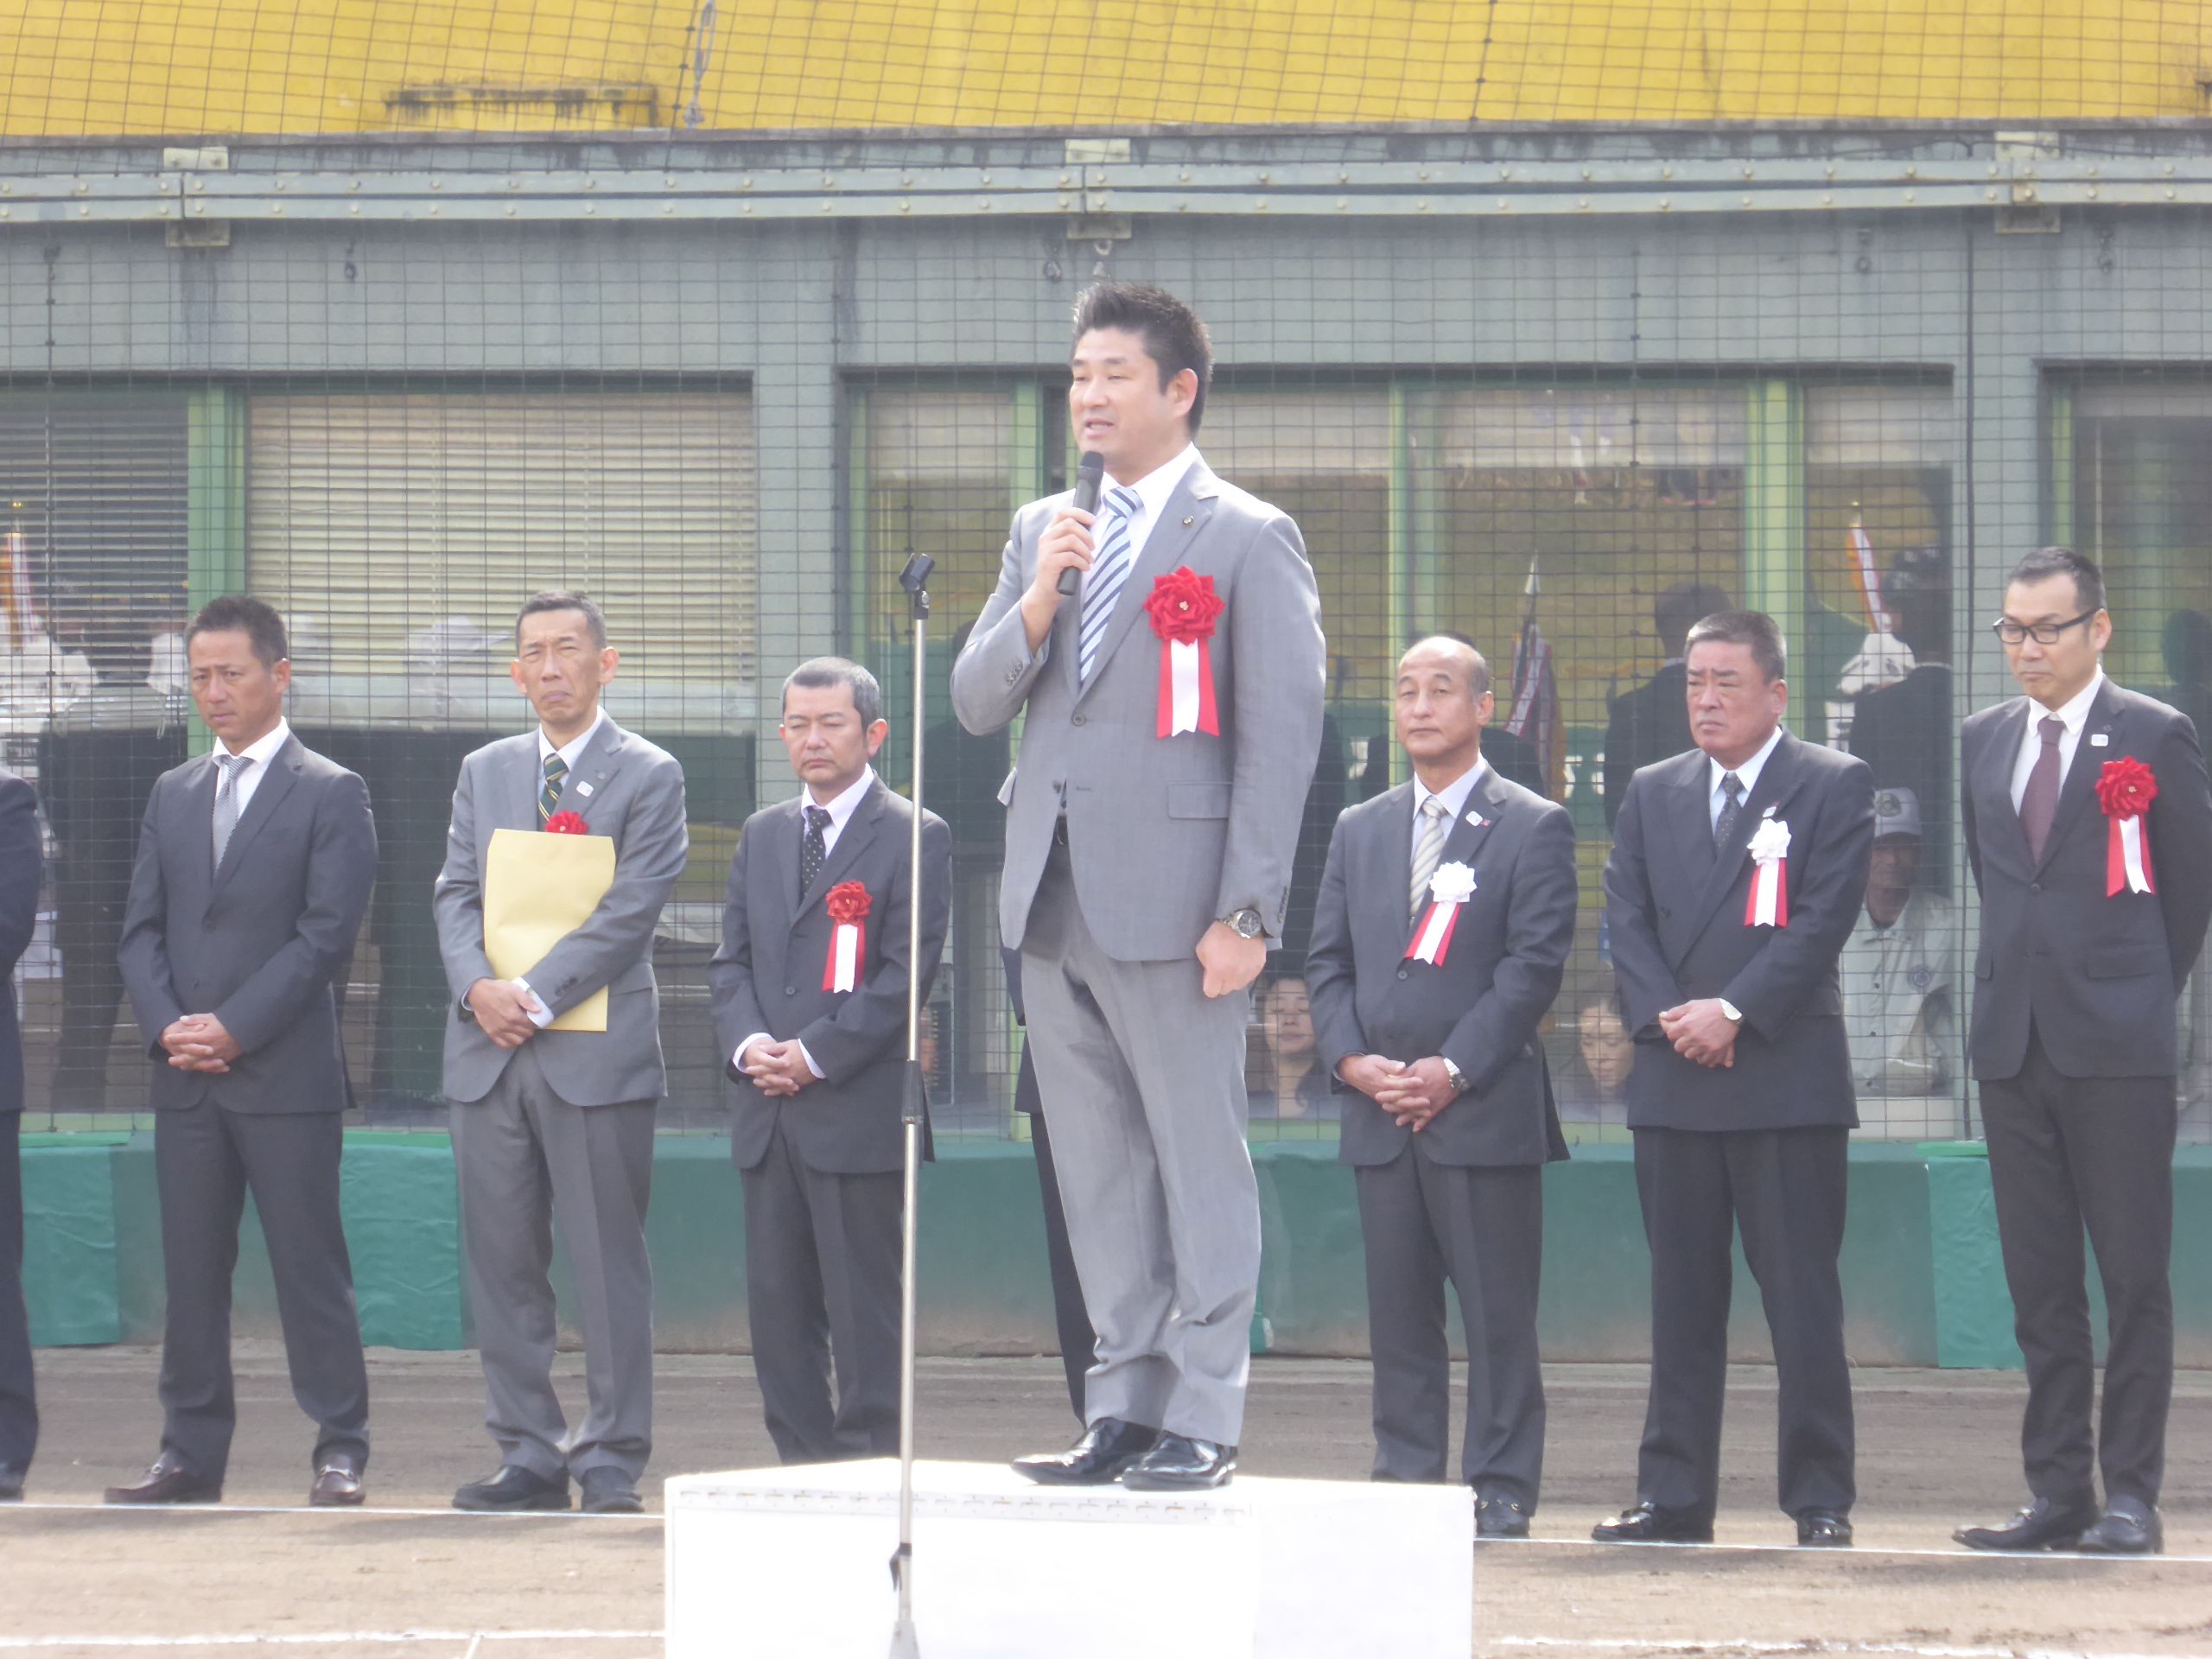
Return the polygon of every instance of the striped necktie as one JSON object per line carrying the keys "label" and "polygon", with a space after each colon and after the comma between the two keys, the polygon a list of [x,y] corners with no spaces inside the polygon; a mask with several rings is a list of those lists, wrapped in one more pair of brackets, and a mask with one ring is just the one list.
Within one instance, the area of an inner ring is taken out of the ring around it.
{"label": "striped necktie", "polygon": [[219,752],[213,758],[221,772],[214,805],[213,824],[213,860],[216,869],[219,869],[239,817],[238,789],[246,768],[253,764],[252,759]]}
{"label": "striped necktie", "polygon": [[538,814],[542,828],[548,823],[557,809],[561,795],[562,782],[569,769],[566,761],[556,752],[547,756],[543,764],[543,783],[538,800]]}
{"label": "striped necktie", "polygon": [[1440,797],[1432,794],[1424,798],[1421,810],[1425,817],[1414,855],[1409,894],[1411,912],[1417,918],[1428,901],[1428,888],[1440,864],[1446,837],[1447,810]]}
{"label": "striped necktie", "polygon": [[1107,495],[1103,531],[1096,558],[1084,584],[1078,650],[1078,683],[1087,684],[1094,671],[1096,653],[1119,594],[1128,580],[1133,563],[1130,555],[1131,527],[1142,502],[1135,491],[1118,486]]}

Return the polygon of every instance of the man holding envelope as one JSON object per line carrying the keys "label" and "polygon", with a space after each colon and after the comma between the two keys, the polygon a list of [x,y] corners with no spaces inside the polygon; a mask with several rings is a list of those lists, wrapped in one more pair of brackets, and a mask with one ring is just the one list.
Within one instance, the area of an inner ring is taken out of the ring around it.
{"label": "man holding envelope", "polygon": [[[655,925],[687,859],[684,780],[676,759],[607,718],[599,698],[620,664],[598,606],[577,593],[552,590],[531,598],[518,615],[513,679],[540,717],[537,731],[491,743],[464,760],[454,794],[448,853],[433,900],[453,1001],[443,1060],[474,1315],[487,1386],[486,1424],[503,1457],[496,1475],[459,1489],[453,1502],[464,1510],[567,1510],[572,1473],[589,1512],[633,1512],[652,1438],[652,1279],[645,1236],[657,1103],[666,1090],[652,955]],[[587,1355],[588,1414],[571,1435],[550,1378],[556,1330],[550,1229],[557,1223],[571,1258]]]}

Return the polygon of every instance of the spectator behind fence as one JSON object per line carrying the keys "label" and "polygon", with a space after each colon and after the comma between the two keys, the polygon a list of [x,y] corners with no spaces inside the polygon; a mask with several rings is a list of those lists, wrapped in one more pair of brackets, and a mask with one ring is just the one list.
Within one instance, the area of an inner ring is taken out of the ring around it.
{"label": "spectator behind fence", "polygon": [[[2176,709],[2112,683],[2100,661],[2113,631],[2097,564],[2069,549],[2044,548],[2015,566],[1994,630],[2024,696],[1970,716],[1961,732],[1962,825],[1982,907],[1969,1047],[1980,1100],[1999,1239],[2029,1387],[2020,1442],[2031,1503],[2008,1523],[1958,1529],[1971,1548],[2147,1554],[2163,1548],[2158,1514],[2174,1360],[2171,1259],[2178,994],[2201,951],[2212,908],[2212,800],[2197,734]],[[2105,1294],[2109,1340],[2098,1431],[2090,1427],[2095,1378],[2082,1244],[2086,1226]]]}
{"label": "spectator behind fence", "polygon": [[13,973],[35,931],[43,858],[35,798],[30,785],[14,774],[0,769],[0,1502],[20,1500],[36,1446],[38,1422],[28,1318],[22,1285],[24,1217],[20,1171],[20,1119],[25,1103],[22,1043],[16,1010]]}
{"label": "spectator behind fence", "polygon": [[[767,1427],[781,1462],[795,1465],[897,1454],[899,1440],[900,1267],[908,986],[918,976],[923,1019],[944,942],[952,898],[951,833],[939,817],[922,811],[919,898],[910,868],[916,807],[880,782],[871,764],[887,734],[880,687],[868,669],[838,657],[804,662],[784,682],[779,731],[804,791],[748,818],[730,865],[721,944],[709,967],[718,1054],[738,1088],[731,1146],[742,1183],[747,1300],[753,1351]],[[920,904],[919,957],[910,955],[913,907]]]}
{"label": "spectator behind fence", "polygon": [[283,717],[290,668],[283,625],[272,607],[249,597],[211,601],[187,630],[192,696],[217,746],[158,779],[147,805],[119,950],[122,974],[149,1052],[167,1304],[160,1394],[165,1416],[159,1455],[142,1480],[107,1490],[110,1503],[163,1504],[219,1499],[237,1414],[229,1347],[232,1285],[244,1200],[250,1191],[267,1243],[296,1401],[318,1427],[308,1498],[312,1504],[359,1504],[369,1450],[367,1379],[339,1200],[343,1112],[352,1102],[337,1007],[377,870],[377,838],[364,781],[300,744]]}
{"label": "spectator behind fence", "polygon": [[1325,1068],[1319,1066],[1307,982],[1300,974],[1285,973],[1262,982],[1257,1011],[1265,1063],[1250,1096],[1250,1116],[1258,1120],[1334,1122],[1339,1116],[1340,1099]]}
{"label": "spectator behind fence", "polygon": [[[434,908],[450,990],[444,1059],[470,1296],[486,1385],[486,1426],[502,1456],[498,1471],[455,1491],[454,1507],[477,1510],[567,1510],[574,1474],[588,1512],[633,1513],[642,1507],[635,1486],[651,1452],[652,1403],[652,1275],[645,1235],[658,1103],[667,1090],[652,957],[655,927],[687,860],[684,777],[675,758],[607,717],[601,697],[620,664],[598,606],[579,594],[556,589],[530,598],[517,618],[512,679],[538,715],[535,730],[486,745],[463,760]],[[592,914],[518,977],[499,977],[486,952],[485,872],[497,831],[541,831],[559,814],[575,814],[588,833],[613,839],[615,874]],[[586,1359],[587,1412],[572,1434],[552,1384],[556,1305],[550,1275],[553,1227],[559,1226],[577,1290]],[[604,1029],[548,1030],[543,1027],[605,989]]]}
{"label": "spectator behind fence", "polygon": [[1731,601],[1724,589],[1699,582],[1669,586],[1655,598],[1653,623],[1666,658],[1651,679],[1610,700],[1603,778],[1603,806],[1609,831],[1615,824],[1631,776],[1641,768],[1692,747],[1685,695],[1684,639],[1692,626],[1705,616],[1726,610]]}
{"label": "spectator behind fence", "polygon": [[1916,880],[1945,898],[1952,892],[1953,734],[1952,607],[1948,559],[1941,547],[1907,549],[1899,554],[1881,591],[1893,634],[1910,650],[1913,665],[1900,679],[1863,692],[1853,704],[1849,735],[1849,750],[1869,763],[1877,789],[1908,791],[1916,803],[1920,830]]}
{"label": "spectator behind fence", "polygon": [[1414,762],[1414,779],[1344,814],[1331,847],[1307,968],[1319,1056],[1345,1093],[1339,1157],[1354,1170],[1364,1250],[1374,1377],[1375,1478],[1427,1483],[1448,1478],[1450,1367],[1444,1319],[1444,1284],[1455,1287],[1470,1344],[1470,1382],[1459,1473],[1477,1491],[1479,1535],[1525,1536],[1538,1502],[1546,1420],[1535,1330],[1542,1233],[1541,1166],[1566,1155],[1538,1027],[1557,993],[1575,927],[1577,895],[1573,830],[1567,810],[1500,777],[1481,753],[1495,704],[1488,664],[1471,645],[1441,637],[1417,643],[1399,662],[1393,702],[1400,741]]}
{"label": "spectator behind fence", "polygon": [[1955,1131],[1955,1113],[1947,1096],[1958,1074],[1952,963],[1957,943],[1951,901],[1917,882],[1924,848],[1919,804],[1911,790],[1878,789],[1875,798],[1875,836],[1865,903],[1844,949],[1840,969],[1855,1085],[1863,1110],[1866,1102],[1918,1098],[1918,1108],[1878,1109],[1881,1126],[1925,1138]]}
{"label": "spectator behind fence", "polygon": [[1559,1082],[1560,1113],[1567,1122],[1619,1125],[1626,1123],[1626,1084],[1634,1065],[1635,1046],[1611,994],[1584,1000],[1576,1017],[1576,1052]]}

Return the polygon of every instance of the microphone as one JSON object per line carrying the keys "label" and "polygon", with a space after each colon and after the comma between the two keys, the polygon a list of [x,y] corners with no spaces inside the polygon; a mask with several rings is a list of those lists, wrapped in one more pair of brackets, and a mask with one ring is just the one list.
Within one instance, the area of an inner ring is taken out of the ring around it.
{"label": "microphone", "polygon": [[[1101,496],[1105,462],[1102,454],[1096,452],[1086,452],[1080,456],[1071,505],[1077,511],[1095,514]],[[1079,589],[1081,572],[1071,565],[1061,572],[1057,583],[1057,591],[1063,597],[1074,596]]]}

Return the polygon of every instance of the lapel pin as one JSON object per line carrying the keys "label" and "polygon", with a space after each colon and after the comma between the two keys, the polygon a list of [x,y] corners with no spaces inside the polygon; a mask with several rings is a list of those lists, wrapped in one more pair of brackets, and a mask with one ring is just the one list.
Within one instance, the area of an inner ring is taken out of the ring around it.
{"label": "lapel pin", "polygon": [[1478,828],[1486,827],[1487,820],[1478,811],[1471,810],[1466,815],[1466,822]]}
{"label": "lapel pin", "polygon": [[588,781],[579,779],[575,786],[582,796],[588,798],[594,792],[592,785]]}
{"label": "lapel pin", "polygon": [[1195,522],[1193,516],[1185,516],[1181,521],[1182,527],[1191,527]]}
{"label": "lapel pin", "polygon": [[2102,732],[2091,734],[2089,740],[2092,747],[2102,747],[2107,746],[2109,741],[2108,734]]}

